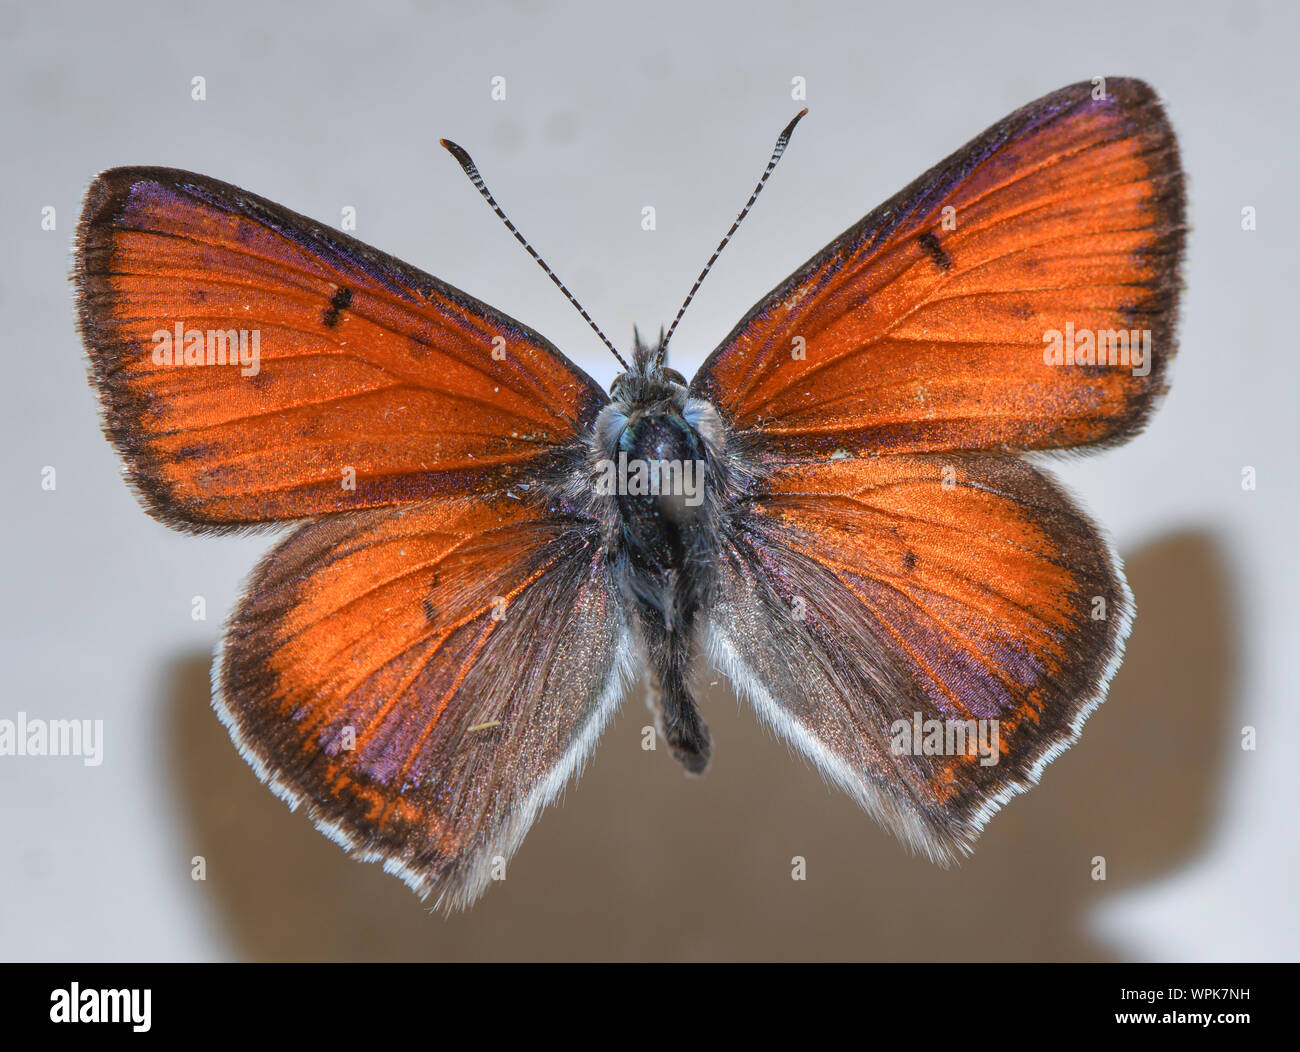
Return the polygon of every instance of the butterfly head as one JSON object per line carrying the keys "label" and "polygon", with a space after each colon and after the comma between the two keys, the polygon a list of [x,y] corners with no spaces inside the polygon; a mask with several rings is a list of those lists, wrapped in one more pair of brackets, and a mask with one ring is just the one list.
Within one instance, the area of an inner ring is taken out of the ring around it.
{"label": "butterfly head", "polygon": [[727,475],[725,464],[726,430],[716,410],[709,402],[691,395],[688,381],[680,372],[665,365],[664,331],[661,327],[658,342],[646,342],[636,330],[631,367],[616,377],[610,387],[610,401],[604,408],[591,433],[589,452],[592,464],[599,468],[622,457],[635,461],[683,463],[688,460],[710,466],[710,485],[721,492]]}
{"label": "butterfly head", "polygon": [[665,366],[664,330],[661,326],[658,342],[651,343],[644,341],[638,329],[634,328],[634,343],[631,367],[615,378],[610,388],[611,399],[625,414],[655,406],[671,407],[680,412],[686,402],[688,384],[684,376],[676,370]]}

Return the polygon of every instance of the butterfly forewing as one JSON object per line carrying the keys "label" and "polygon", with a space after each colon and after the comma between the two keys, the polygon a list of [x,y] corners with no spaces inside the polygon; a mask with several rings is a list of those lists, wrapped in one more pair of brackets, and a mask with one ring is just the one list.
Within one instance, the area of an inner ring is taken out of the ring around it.
{"label": "butterfly forewing", "polygon": [[79,230],[76,276],[81,320],[103,406],[106,430],[129,466],[132,479],[153,515],[179,528],[217,529],[418,500],[434,494],[475,492],[501,478],[529,476],[562,445],[575,441],[607,399],[600,388],[537,333],[412,267],[261,198],[214,179],[169,169],[123,168],[101,173],[89,191]]}
{"label": "butterfly forewing", "polygon": [[[1163,385],[1173,339],[1183,228],[1182,179],[1174,136],[1151,88],[1140,81],[1107,77],[1103,87],[1078,83],[1031,104],[1002,120],[844,233],[758,304],[703,365],[692,386],[757,442],[784,455],[952,450],[1053,449],[1117,441],[1139,429]],[[1057,364],[1046,359],[1059,345],[1053,334],[1103,344],[1105,363]]]}

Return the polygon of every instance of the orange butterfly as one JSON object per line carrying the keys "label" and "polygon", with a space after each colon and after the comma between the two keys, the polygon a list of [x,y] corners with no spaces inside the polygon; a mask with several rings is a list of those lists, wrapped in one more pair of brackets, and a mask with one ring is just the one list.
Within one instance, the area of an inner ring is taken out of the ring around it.
{"label": "orange butterfly", "polygon": [[[608,395],[537,332],[398,260],[231,185],[170,168],[113,168],[91,185],[79,229],[75,283],[105,426],[147,511],[173,527],[200,534],[299,524],[258,566],[230,622],[215,671],[214,706],[258,776],[357,857],[374,860],[444,906],[469,905],[590,752],[640,662],[647,666],[664,739],[688,771],[704,770],[712,745],[689,686],[692,661],[705,651],[773,727],[901,838],[942,864],[968,851],[988,818],[1076,738],[1119,662],[1133,607],[1117,558],[1089,518],[1023,452],[1114,445],[1139,431],[1163,389],[1173,344],[1185,207],[1176,142],[1152,88],[1134,79],[1069,86],[1012,113],[845,232],[756,305],[688,382],[664,363],[672,329],[653,347],[641,343]],[[469,155],[445,143],[495,208]],[[748,211],[789,139],[784,131]]]}

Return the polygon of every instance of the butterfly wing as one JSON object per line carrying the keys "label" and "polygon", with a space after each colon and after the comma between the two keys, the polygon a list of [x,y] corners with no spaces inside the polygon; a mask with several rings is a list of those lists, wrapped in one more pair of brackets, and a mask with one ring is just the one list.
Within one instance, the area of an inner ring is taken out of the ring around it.
{"label": "butterfly wing", "polygon": [[[1078,448],[1121,441],[1140,428],[1162,388],[1173,341],[1183,230],[1182,178],[1173,134],[1150,87],[1138,81],[1107,78],[1104,100],[1083,83],[1048,95],[997,124],[850,229],[757,305],[706,362],[691,387],[718,407],[758,461],[760,480],[732,519],[709,634],[713,655],[772,726],[903,839],[941,863],[966,853],[986,821],[1009,797],[1033,784],[1046,763],[1073,741],[1118,666],[1133,607],[1118,560],[1098,531],[1047,476],[1013,455],[1016,451]],[[1150,340],[1144,361],[1049,365],[1050,333],[1068,326],[1080,331],[1146,330]],[[958,748],[957,725],[974,741],[997,730],[997,749]]]}
{"label": "butterfly wing", "polygon": [[[943,864],[967,852],[986,821],[1010,796],[1034,784],[1043,765],[1074,741],[1118,663],[1132,615],[1132,600],[1113,554],[1097,530],[1049,478],[1015,457],[907,455],[770,465],[765,496],[739,518],[724,553],[717,599],[708,631],[711,654],[774,730],[812,758],[831,778],[902,839]],[[937,720],[946,744],[936,753],[925,751]],[[962,749],[951,738],[961,723]]]}
{"label": "butterfly wing", "polygon": [[425,273],[255,195],[197,174],[158,168],[117,168],[101,174],[90,187],[78,231],[76,273],[80,319],[102,405],[106,432],[127,463],[130,478],[152,515],[180,529],[217,530],[474,491],[493,481],[536,474],[560,446],[573,442],[607,400],[600,388],[539,334]]}
{"label": "butterfly wing", "polygon": [[538,333],[385,254],[230,185],[181,171],[132,167],[102,173],[89,191],[78,235],[77,280],[81,324],[110,435],[150,513],[179,529],[220,530],[311,517],[262,561],[231,620],[215,672],[214,705],[257,774],[358,857],[380,860],[421,894],[452,908],[475,900],[544,806],[581,764],[617,702],[628,657],[627,629],[589,522],[548,506],[539,484],[562,463],[608,399]]}
{"label": "butterfly wing", "polygon": [[[888,451],[1055,449],[1117,442],[1139,430],[1162,387],[1172,354],[1184,220],[1182,178],[1174,136],[1152,89],[1140,80],[1106,78],[1104,99],[1094,98],[1092,84],[1074,84],[1032,103],[999,122],[845,232],[755,306],[707,360],[691,385],[757,444],[786,454]],[[1069,326],[1106,344],[1106,365],[1056,365],[1044,360]],[[1134,331],[1150,335],[1143,362],[1119,352]]]}
{"label": "butterfly wing", "polygon": [[231,621],[218,667],[215,706],[251,766],[293,807],[302,803],[319,826],[358,858],[381,861],[423,897],[432,896],[445,908],[472,904],[512,853],[537,814],[579,768],[617,704],[629,661],[628,632],[593,528],[551,511],[535,498],[511,492],[350,513],[300,527],[262,561]]}

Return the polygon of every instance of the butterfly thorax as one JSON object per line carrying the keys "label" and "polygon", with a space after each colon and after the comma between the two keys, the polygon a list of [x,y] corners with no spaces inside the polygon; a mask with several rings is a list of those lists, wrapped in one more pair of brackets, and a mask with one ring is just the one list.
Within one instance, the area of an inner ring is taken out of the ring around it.
{"label": "butterfly thorax", "polygon": [[609,461],[608,470],[618,510],[619,540],[637,573],[647,579],[666,583],[686,565],[686,547],[694,538],[701,517],[707,464],[702,440],[679,413],[651,412],[628,417],[617,443],[617,455]]}

